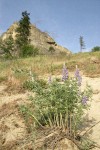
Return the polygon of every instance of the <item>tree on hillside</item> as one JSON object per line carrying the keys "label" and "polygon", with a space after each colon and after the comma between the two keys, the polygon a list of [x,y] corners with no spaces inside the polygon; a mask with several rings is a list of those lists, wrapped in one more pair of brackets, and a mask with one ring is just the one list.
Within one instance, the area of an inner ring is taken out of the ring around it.
{"label": "tree on hillside", "polygon": [[83,38],[83,36],[80,36],[79,40],[80,44],[80,51],[81,53],[84,48],[85,50],[85,44]]}
{"label": "tree on hillside", "polygon": [[20,21],[19,20],[19,25],[17,29],[16,30],[17,33],[16,38],[16,42],[17,46],[19,49],[20,51],[22,47],[28,44],[29,44],[30,29],[31,28],[30,25],[30,19],[29,15],[31,14],[27,13],[27,11],[23,11],[25,12],[22,12],[22,17]]}
{"label": "tree on hillside", "polygon": [[93,52],[100,51],[100,46],[97,46],[93,48],[92,51]]}
{"label": "tree on hillside", "polygon": [[16,35],[16,46],[19,52],[18,52],[20,57],[24,57],[33,56],[37,55],[39,50],[32,45],[30,43],[30,38],[29,40],[30,34],[31,25],[30,27],[31,22],[30,24],[30,19],[29,15],[31,14],[27,13],[27,11],[23,11],[25,12],[22,12],[22,17],[19,22],[18,28],[16,30],[17,34]]}
{"label": "tree on hillside", "polygon": [[4,40],[0,39],[0,48],[6,56],[8,58],[12,58],[15,54],[15,44],[13,39],[12,36],[10,36]]}
{"label": "tree on hillside", "polygon": [[37,48],[30,44],[30,38],[29,40],[30,34],[30,30],[31,28],[30,23],[31,25],[30,20],[29,13],[26,12],[28,11],[24,11],[23,13],[22,11],[22,17],[19,22],[18,25],[17,29],[16,30],[16,37],[14,40],[12,36],[7,37],[5,40],[2,40],[2,38],[0,38],[0,50],[1,54],[3,51],[5,55],[6,54],[7,57],[13,57],[13,56],[17,57],[21,56],[19,57],[35,56],[38,54],[39,50]]}

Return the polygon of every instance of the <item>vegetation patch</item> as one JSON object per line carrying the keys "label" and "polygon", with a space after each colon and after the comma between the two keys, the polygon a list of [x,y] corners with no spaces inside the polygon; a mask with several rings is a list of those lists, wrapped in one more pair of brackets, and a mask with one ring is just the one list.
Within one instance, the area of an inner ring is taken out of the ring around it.
{"label": "vegetation patch", "polygon": [[[65,65],[63,67],[62,78],[58,80],[56,79],[52,79],[52,76],[49,76],[48,82],[47,82],[43,80],[36,80],[32,78],[31,79],[30,81],[25,82],[24,87],[27,88],[32,91],[35,92],[35,97],[30,96],[31,103],[27,106],[23,105],[20,108],[20,110],[24,116],[25,120],[26,120],[26,124],[28,124],[28,128],[29,132],[33,132],[35,131],[40,133],[42,129],[43,134],[45,131],[47,135],[46,137],[44,134],[44,138],[42,140],[42,145],[36,138],[35,142],[38,143],[37,147],[40,148],[52,147],[54,150],[57,146],[57,142],[58,144],[61,140],[66,138],[72,141],[79,149],[83,150],[92,148],[90,147],[94,145],[93,142],[89,141],[89,139],[84,139],[79,133],[81,130],[80,126],[84,126],[84,120],[83,116],[85,115],[85,109],[86,111],[89,107],[92,94],[92,92],[91,87],[87,85],[84,91],[81,90],[81,84],[82,78],[80,75],[79,70],[80,69],[76,68],[75,75],[74,77],[69,77],[69,74],[67,69]],[[54,129],[54,132],[47,133],[48,130],[53,131]],[[38,137],[39,135],[37,132],[36,136]],[[41,140],[41,135],[40,137],[40,142]],[[40,143],[40,147],[38,147],[39,145]]]}

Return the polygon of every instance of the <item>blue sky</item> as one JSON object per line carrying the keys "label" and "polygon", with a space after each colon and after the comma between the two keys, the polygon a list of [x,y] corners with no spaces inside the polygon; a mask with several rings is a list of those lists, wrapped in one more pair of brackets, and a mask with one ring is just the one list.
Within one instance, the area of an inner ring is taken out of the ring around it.
{"label": "blue sky", "polygon": [[35,24],[37,27],[43,31],[47,32],[54,38],[57,43],[67,48],[73,52],[78,52],[80,51],[79,38],[81,36],[83,36],[86,47],[86,50],[83,51],[87,51],[89,50],[95,46],[100,46],[100,0],[0,0],[0,33],[5,32],[13,22],[18,21],[20,20],[22,11],[26,10],[30,13],[31,23]]}

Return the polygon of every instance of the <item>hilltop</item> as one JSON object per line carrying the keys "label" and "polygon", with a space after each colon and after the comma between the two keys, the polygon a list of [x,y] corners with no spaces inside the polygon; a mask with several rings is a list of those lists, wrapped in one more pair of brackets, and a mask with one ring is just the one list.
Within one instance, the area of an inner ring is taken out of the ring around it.
{"label": "hilltop", "polygon": [[[40,54],[50,54],[49,49],[51,46],[54,50],[54,53],[57,54],[61,54],[59,53],[63,54],[62,53],[66,54],[70,54],[71,53],[68,49],[61,46],[57,44],[53,38],[45,32],[43,32],[34,25],[32,24],[29,26],[31,27],[30,31],[30,35],[29,40],[30,38],[30,43],[36,47],[39,48],[40,52]],[[16,29],[18,26],[18,22],[16,22],[12,24],[5,33],[2,34],[1,37],[3,40],[9,37],[10,36],[12,36],[15,41],[16,37]]]}

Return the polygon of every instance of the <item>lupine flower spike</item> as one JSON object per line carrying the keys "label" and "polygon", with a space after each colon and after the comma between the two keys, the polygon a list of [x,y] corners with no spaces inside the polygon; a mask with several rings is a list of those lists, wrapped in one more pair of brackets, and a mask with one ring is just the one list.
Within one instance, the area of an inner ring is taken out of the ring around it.
{"label": "lupine flower spike", "polygon": [[76,65],[75,78],[77,79],[79,87],[80,85],[81,87],[82,77],[80,76],[79,69],[77,67],[77,65]]}
{"label": "lupine flower spike", "polygon": [[62,81],[66,81],[68,78],[68,71],[66,67],[65,62],[63,66],[62,77]]}
{"label": "lupine flower spike", "polygon": [[82,104],[85,105],[86,105],[88,100],[87,96],[83,96],[82,99]]}

